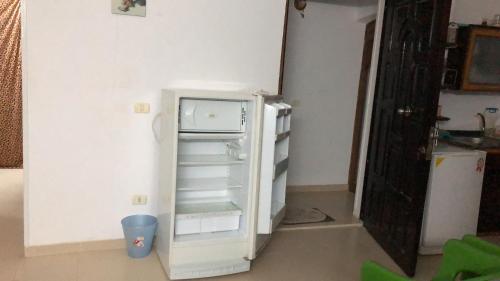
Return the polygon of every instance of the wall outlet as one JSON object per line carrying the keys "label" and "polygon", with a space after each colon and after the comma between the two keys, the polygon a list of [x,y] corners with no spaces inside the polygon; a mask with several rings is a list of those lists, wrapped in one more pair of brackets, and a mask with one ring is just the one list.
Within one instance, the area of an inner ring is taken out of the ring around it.
{"label": "wall outlet", "polygon": [[150,111],[150,104],[148,103],[135,103],[134,108],[134,112],[137,113],[149,113]]}
{"label": "wall outlet", "polygon": [[135,205],[146,205],[147,203],[147,196],[145,195],[134,195],[132,198],[132,204]]}

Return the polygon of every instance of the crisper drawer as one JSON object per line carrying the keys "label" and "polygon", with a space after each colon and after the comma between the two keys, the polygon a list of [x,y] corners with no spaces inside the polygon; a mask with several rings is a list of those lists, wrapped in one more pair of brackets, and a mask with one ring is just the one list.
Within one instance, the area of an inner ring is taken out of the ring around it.
{"label": "crisper drawer", "polygon": [[222,202],[220,203],[215,203],[181,204],[177,206],[177,213],[175,217],[175,235],[179,235],[205,233],[225,231],[239,230],[239,222],[242,211],[231,202]]}
{"label": "crisper drawer", "polygon": [[244,132],[246,125],[247,102],[243,101],[219,100],[187,99],[181,99],[180,104],[180,131],[189,132]]}

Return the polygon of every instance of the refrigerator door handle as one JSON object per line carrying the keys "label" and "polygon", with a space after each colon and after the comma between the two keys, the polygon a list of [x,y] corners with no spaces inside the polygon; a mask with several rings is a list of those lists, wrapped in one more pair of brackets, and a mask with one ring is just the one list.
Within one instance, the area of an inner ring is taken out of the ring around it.
{"label": "refrigerator door handle", "polygon": [[430,128],[429,134],[429,138],[427,142],[427,146],[426,147],[422,146],[419,148],[419,153],[424,154],[425,156],[425,160],[432,160],[432,154],[435,147],[437,147],[438,143],[439,132],[439,128],[434,126]]}

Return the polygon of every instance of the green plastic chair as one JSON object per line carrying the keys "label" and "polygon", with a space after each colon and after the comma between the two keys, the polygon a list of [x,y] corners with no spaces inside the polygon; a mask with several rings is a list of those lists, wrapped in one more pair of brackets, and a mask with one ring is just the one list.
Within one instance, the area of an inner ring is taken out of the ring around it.
{"label": "green plastic chair", "polygon": [[473,246],[478,249],[482,250],[485,252],[495,255],[500,256],[500,247],[496,245],[481,239],[477,238],[476,236],[470,235],[465,235],[462,240],[463,241]]}
{"label": "green plastic chair", "polygon": [[[362,280],[365,281],[411,281],[413,280],[396,274],[388,270],[373,262],[369,261],[363,264],[362,275]],[[498,272],[489,274],[478,277],[466,279],[463,280],[470,281],[493,281],[500,280],[500,271]]]}
{"label": "green plastic chair", "polygon": [[367,261],[362,265],[361,276],[361,281],[412,281],[412,280],[394,273],[388,270],[372,261]]}
{"label": "green plastic chair", "polygon": [[463,279],[470,279],[493,273],[500,272],[500,247],[472,236],[465,236],[463,240],[450,240],[445,244],[444,249],[443,261],[438,272],[433,281],[453,281],[461,273]]}
{"label": "green plastic chair", "polygon": [[[437,275],[431,281],[454,281],[457,276],[461,275],[462,280],[475,281],[484,281],[499,280],[500,272],[500,247],[470,235],[466,235],[462,240],[450,240],[445,244],[444,249],[443,260]],[[410,281],[412,280],[391,272],[372,261],[368,261],[363,264],[361,278],[362,281]]]}
{"label": "green plastic chair", "polygon": [[468,279],[465,280],[468,281],[496,281],[500,280],[500,272],[496,272],[498,273],[494,273],[486,275],[479,277]]}

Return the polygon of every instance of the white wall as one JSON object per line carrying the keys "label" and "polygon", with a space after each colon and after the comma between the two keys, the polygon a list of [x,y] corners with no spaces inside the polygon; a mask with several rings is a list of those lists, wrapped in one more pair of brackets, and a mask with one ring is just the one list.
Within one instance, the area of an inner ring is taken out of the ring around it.
{"label": "white wall", "polygon": [[480,125],[480,119],[475,115],[478,113],[484,111],[486,107],[495,107],[500,108],[500,94],[497,93],[489,95],[479,94],[461,95],[445,93],[442,93],[440,97],[440,105],[442,105],[442,115],[451,118],[451,120],[446,122],[441,122],[440,124],[442,129],[467,130],[478,130]]}
{"label": "white wall", "polygon": [[[93,240],[122,238],[120,219],[133,213],[156,213],[155,199],[158,183],[158,147],[151,132],[151,121],[158,110],[161,89],[183,80],[222,81],[277,92],[285,0],[200,0],[196,1],[176,0],[149,0],[146,18],[112,15],[109,0],[70,1],[56,0],[25,0],[24,45],[23,55],[25,78],[25,167],[27,171],[26,202],[26,246]],[[151,102],[152,114],[132,114],[133,103],[138,101]],[[132,194],[147,194],[151,202],[146,206],[131,206]]]}
{"label": "white wall", "polygon": [[347,184],[355,110],[364,38],[365,24],[357,22],[359,14],[358,7],[319,2],[309,1],[303,19],[291,5],[289,15],[284,81],[284,95],[286,100],[295,106],[292,116],[292,134],[290,146],[290,156],[291,160],[288,175],[288,185],[314,185]]}
{"label": "white wall", "polygon": [[378,0],[360,0],[361,4],[361,6],[357,7],[357,13],[358,21],[361,21],[366,23],[376,18],[378,7]]}
{"label": "white wall", "polygon": [[481,24],[483,18],[492,19],[495,15],[500,13],[500,1],[496,0],[453,0],[452,12],[450,16],[450,21],[461,23]]}
{"label": "white wall", "polygon": [[[443,107],[442,112],[443,115],[452,118],[447,122],[442,122],[442,128],[449,129],[477,130],[479,125],[479,121],[475,115],[478,112],[483,112],[486,107],[500,107],[500,94],[484,94],[458,95],[441,93],[440,104]],[[451,21],[470,24],[480,24],[483,18],[493,18],[495,14],[500,14],[500,1],[496,0],[477,0],[473,1],[467,0],[454,0],[452,8]]]}

